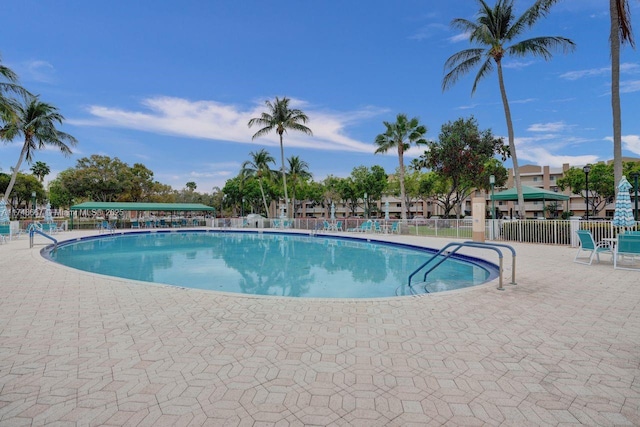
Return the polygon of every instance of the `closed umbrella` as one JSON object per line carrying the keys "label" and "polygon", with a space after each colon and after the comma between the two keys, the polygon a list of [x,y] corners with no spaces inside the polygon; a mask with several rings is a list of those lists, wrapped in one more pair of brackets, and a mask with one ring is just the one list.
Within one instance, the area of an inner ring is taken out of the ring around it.
{"label": "closed umbrella", "polygon": [[629,191],[632,187],[624,175],[618,185],[618,195],[615,202],[615,210],[612,225],[618,227],[633,227],[635,224],[631,203],[630,195]]}
{"label": "closed umbrella", "polygon": [[389,221],[389,203],[387,200],[385,203],[385,220]]}
{"label": "closed umbrella", "polygon": [[335,220],[335,205],[332,201],[330,212],[331,217],[330,215],[331,220]]}
{"label": "closed umbrella", "polygon": [[50,223],[54,221],[53,220],[51,209],[51,206],[49,202],[48,202],[46,206],[45,212],[44,215],[44,220],[46,223]]}
{"label": "closed umbrella", "polygon": [[8,223],[10,220],[9,216],[7,212],[6,205],[4,198],[0,198],[0,223]]}

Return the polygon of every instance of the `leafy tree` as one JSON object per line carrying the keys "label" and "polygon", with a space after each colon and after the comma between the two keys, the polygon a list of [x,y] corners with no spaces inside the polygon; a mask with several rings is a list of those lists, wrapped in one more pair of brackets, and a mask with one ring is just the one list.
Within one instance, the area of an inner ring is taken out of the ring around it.
{"label": "leafy tree", "polygon": [[[11,199],[6,200],[13,209],[17,209],[21,206],[29,207],[32,199],[32,193],[36,192],[36,201],[41,202],[45,200],[46,194],[43,185],[35,176],[29,174],[19,173],[16,176],[14,183],[14,188],[11,194]],[[6,179],[0,179],[0,189],[5,182],[7,187],[11,179],[10,177],[8,183]],[[5,177],[9,175],[3,174]]]}
{"label": "leafy tree", "polygon": [[49,104],[39,101],[38,97],[31,97],[25,106],[17,106],[17,116],[15,120],[8,123],[0,129],[0,138],[10,141],[20,136],[24,136],[24,143],[10,183],[5,191],[5,199],[9,199],[16,178],[23,160],[31,164],[35,150],[43,149],[48,145],[58,148],[65,155],[71,155],[70,146],[74,146],[78,143],[74,137],[57,129],[55,123],[62,124],[64,117],[59,113],[57,108]]}
{"label": "leafy tree", "polygon": [[196,182],[190,181],[185,184],[187,185],[185,185],[188,190],[192,192],[196,190],[197,186]]}
{"label": "leafy tree", "polygon": [[[492,166],[491,170],[495,171],[495,163],[490,162],[496,154],[506,155],[503,139],[494,137],[491,130],[479,130],[476,119],[472,117],[468,119],[461,118],[453,122],[449,122],[443,125],[438,140],[430,142],[428,151],[422,157],[430,168],[449,180],[451,186],[446,198],[459,204],[466,199],[474,188],[486,188],[489,179],[486,170],[488,165]],[[449,215],[449,210],[445,209],[445,215]],[[506,182],[506,170],[504,176]],[[457,214],[461,213],[459,208]],[[499,182],[498,185],[504,184]]]}
{"label": "leafy tree", "polygon": [[622,160],[622,145],[621,136],[622,132],[620,94],[620,46],[626,43],[635,48],[631,23],[631,18],[628,0],[609,0],[610,12],[610,34],[611,72],[611,96],[613,123],[614,170],[614,179],[617,184],[621,180],[623,167]]}
{"label": "leafy tree", "polygon": [[341,179],[336,182],[336,189],[338,193],[341,200],[346,204],[350,211],[352,216],[356,216],[356,211],[359,205],[359,201],[362,195],[363,194],[358,191],[352,177],[347,177],[349,178]]}
{"label": "leafy tree", "polygon": [[45,163],[40,161],[36,161],[31,167],[32,172],[39,180],[42,184],[44,177],[50,173],[50,170],[49,166]]}
{"label": "leafy tree", "polygon": [[288,159],[287,159],[289,167],[288,168],[288,174],[292,188],[292,217],[295,217],[296,207],[296,186],[301,182],[305,182],[311,178],[312,176],[309,170],[309,166],[307,162],[301,159],[297,156],[292,156]]}
{"label": "leafy tree", "polygon": [[371,203],[373,201],[380,200],[388,184],[388,177],[384,169],[380,165],[375,165],[370,168],[363,166],[356,167],[352,170],[351,177],[356,198],[363,197],[365,214],[372,214]]}
{"label": "leafy tree", "polygon": [[[614,179],[613,164],[598,163],[591,166],[589,177],[589,185],[588,198],[590,215],[597,216],[600,211],[609,203],[613,202],[615,195],[615,186]],[[563,177],[557,180],[558,187],[562,190],[569,187],[573,194],[580,195],[585,199],[587,194],[586,189],[586,177],[582,168],[573,167],[564,173]]]}
{"label": "leafy tree", "polygon": [[274,130],[279,134],[281,158],[281,170],[285,200],[285,204],[288,203],[288,198],[283,141],[283,134],[288,130],[293,130],[301,132],[308,135],[312,135],[311,129],[304,125],[310,120],[302,110],[289,108],[290,99],[285,97],[280,100],[277,96],[272,104],[270,100],[265,101],[268,111],[262,113],[260,117],[252,118],[248,123],[249,128],[254,125],[263,126],[252,136],[252,140],[256,138],[267,134]]}
{"label": "leafy tree", "polygon": [[524,218],[525,208],[510,109],[504,82],[502,68],[502,58],[508,55],[522,57],[529,55],[539,56],[546,60],[552,59],[551,49],[561,48],[565,53],[574,49],[574,43],[567,38],[556,36],[541,36],[523,40],[515,41],[523,33],[548,14],[550,9],[558,0],[538,0],[519,17],[515,17],[513,7],[514,0],[497,0],[493,9],[483,0],[476,0],[480,7],[475,21],[459,18],[453,20],[451,26],[469,34],[469,41],[478,46],[461,51],[451,56],[445,63],[445,69],[449,69],[442,82],[443,91],[454,85],[460,77],[468,73],[477,65],[480,65],[472,87],[472,96],[480,80],[492,72],[495,62],[507,126],[509,147],[513,165],[521,217]]}
{"label": "leafy tree", "polygon": [[[409,167],[405,173],[404,177],[405,195],[405,204],[410,207],[412,203],[413,203],[421,199],[421,180],[424,173]],[[401,194],[400,181],[398,178],[400,175],[398,170],[396,168],[396,175],[389,177],[388,187],[387,189],[388,193],[397,197],[402,197]]]}
{"label": "leafy tree", "polygon": [[242,168],[241,173],[247,176],[252,176],[257,177],[261,193],[265,211],[265,216],[269,218],[269,211],[264,190],[263,181],[265,179],[269,179],[273,173],[269,166],[271,163],[275,164],[275,159],[264,149],[258,150],[260,151],[250,153],[251,159],[246,161],[242,164]]}
{"label": "leafy tree", "polygon": [[404,159],[403,160],[404,152],[410,148],[411,144],[421,145],[428,142],[423,138],[427,131],[426,127],[419,124],[419,119],[415,117],[409,120],[405,114],[398,114],[395,123],[383,122],[386,128],[386,132],[377,136],[375,140],[377,147],[375,153],[386,153],[389,149],[393,148],[397,149],[399,164],[398,168],[401,199],[401,219],[407,219],[407,205],[405,201],[406,196],[404,174],[405,174]]}

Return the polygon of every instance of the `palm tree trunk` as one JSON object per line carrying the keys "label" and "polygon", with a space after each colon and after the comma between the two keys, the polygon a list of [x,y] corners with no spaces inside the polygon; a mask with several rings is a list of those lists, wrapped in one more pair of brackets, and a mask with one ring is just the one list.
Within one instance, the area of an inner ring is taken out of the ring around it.
{"label": "palm tree trunk", "polygon": [[508,101],[504,84],[502,68],[500,61],[496,61],[497,65],[499,84],[503,104],[508,132],[508,139],[511,159],[512,159],[516,189],[518,197],[518,211],[521,219],[525,219],[525,209],[522,186],[516,151],[514,134],[512,120]]}
{"label": "palm tree trunk", "polygon": [[286,176],[285,163],[284,151],[282,134],[280,133],[280,140],[281,162],[281,169],[283,180],[284,191],[285,203],[285,207],[287,211],[287,218],[289,215],[288,196]]}
{"label": "palm tree trunk", "polygon": [[622,0],[610,0],[610,39],[611,61],[611,96],[613,123],[613,139],[615,192],[617,197],[617,185],[620,181],[622,177],[622,157],[621,134],[621,111],[619,87],[620,73],[620,38],[619,34],[620,22],[620,17],[618,11],[618,3]]}
{"label": "palm tree trunk", "polygon": [[22,149],[17,163],[14,169],[9,183],[6,190],[4,197],[6,202],[9,203],[9,197],[14,185],[17,178],[17,174],[19,173],[20,167],[26,154],[28,146],[28,142],[26,140]]}
{"label": "palm tree trunk", "polygon": [[401,140],[398,146],[399,170],[400,187],[401,195],[401,219],[406,221],[407,217],[407,208],[405,200],[406,198],[404,178],[404,173],[403,148],[403,143]]}
{"label": "palm tree trunk", "polygon": [[263,189],[262,178],[259,178],[259,184],[263,201],[265,209],[265,214],[268,219],[269,217],[269,213],[268,206],[267,206],[265,194]]}

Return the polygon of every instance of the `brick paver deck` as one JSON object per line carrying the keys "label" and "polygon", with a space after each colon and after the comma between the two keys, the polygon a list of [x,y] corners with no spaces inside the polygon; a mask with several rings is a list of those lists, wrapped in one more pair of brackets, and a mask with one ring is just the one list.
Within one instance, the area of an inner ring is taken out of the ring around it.
{"label": "brick paver deck", "polygon": [[[506,291],[497,291],[495,282],[468,290],[424,296],[360,301],[254,297],[142,284],[84,273],[50,263],[38,254],[45,242],[35,238],[39,246],[29,250],[26,237],[0,246],[0,425],[124,425],[135,426],[190,425],[336,425],[391,426],[420,425],[640,425],[640,272],[614,270],[608,256],[593,266],[573,264],[574,248],[518,244],[517,286],[505,285]],[[440,248],[450,240],[394,236],[389,238]],[[482,254],[488,260],[496,259],[493,253]],[[505,283],[509,282],[510,265],[508,261]],[[82,235],[76,231],[60,237]]]}

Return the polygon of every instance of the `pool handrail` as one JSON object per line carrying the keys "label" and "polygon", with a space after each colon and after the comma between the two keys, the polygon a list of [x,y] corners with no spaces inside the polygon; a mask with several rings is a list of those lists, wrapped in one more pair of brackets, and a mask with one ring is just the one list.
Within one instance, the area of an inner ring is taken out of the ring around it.
{"label": "pool handrail", "polygon": [[515,249],[511,246],[506,244],[501,243],[487,242],[481,242],[467,241],[464,243],[473,243],[477,245],[490,246],[503,247],[509,249],[512,254],[512,278],[511,285],[517,285],[516,278],[516,253]]}
{"label": "pool handrail", "polygon": [[34,236],[36,233],[45,237],[53,241],[54,243],[54,249],[57,248],[58,241],[56,239],[40,230],[35,227],[31,227],[29,230],[30,248],[33,248],[34,244]]}
{"label": "pool handrail", "polygon": [[[408,276],[408,287],[413,291],[411,283],[413,276],[414,276],[432,261],[440,256],[440,255],[445,254],[445,256],[439,260],[440,261],[426,271],[423,277],[423,282],[425,281],[428,274],[440,265],[447,259],[452,256],[464,247],[473,247],[481,249],[489,249],[495,251],[499,257],[499,283],[498,290],[504,290],[502,277],[503,267],[503,258],[502,251],[496,247],[494,247],[500,244],[488,244],[481,242],[451,242],[442,248],[412,273]],[[446,251],[451,247],[455,247],[455,249],[448,252]],[[513,254],[515,254],[514,248],[510,248]],[[515,284],[515,279],[511,284]]]}

